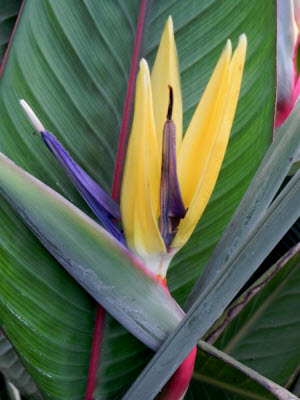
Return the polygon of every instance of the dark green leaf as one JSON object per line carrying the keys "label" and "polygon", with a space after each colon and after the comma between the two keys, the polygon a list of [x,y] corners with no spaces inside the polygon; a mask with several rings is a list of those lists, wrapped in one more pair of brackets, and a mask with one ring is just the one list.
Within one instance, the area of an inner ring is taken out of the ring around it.
{"label": "dark green leaf", "polygon": [[[285,387],[290,377],[298,367],[300,356],[300,347],[298,335],[300,324],[299,314],[295,312],[299,307],[300,253],[298,244],[293,250],[294,255],[278,273],[247,305],[225,330],[216,343],[218,348],[272,380]],[[220,388],[224,385],[231,387],[235,386],[237,391],[252,393],[259,398],[265,396],[265,391],[260,388],[250,379],[238,375],[228,366],[221,366],[212,357],[199,353],[197,359],[195,373],[195,381],[191,386],[199,389],[199,396],[205,393],[205,383],[210,381],[212,371],[215,371],[213,379],[210,384],[216,388]],[[234,390],[230,390],[227,398],[234,399]],[[289,257],[288,253],[281,261],[282,262]]]}
{"label": "dark green leaf", "polygon": [[[287,390],[269,379],[260,374],[229,356],[223,352],[203,341],[198,342],[198,346],[201,350],[207,354],[211,355],[214,359],[216,358],[220,360],[224,363],[233,367],[237,370],[241,372],[265,388],[273,395],[280,400],[297,400],[297,397]],[[258,392],[254,392],[255,394]]]}

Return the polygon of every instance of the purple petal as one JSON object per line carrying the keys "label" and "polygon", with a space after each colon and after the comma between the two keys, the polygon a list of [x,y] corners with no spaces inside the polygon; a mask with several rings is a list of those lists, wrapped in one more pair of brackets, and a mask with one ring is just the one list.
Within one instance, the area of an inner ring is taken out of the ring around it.
{"label": "purple petal", "polygon": [[45,130],[40,133],[45,143],[73,183],[84,199],[107,230],[120,241],[124,243],[124,237],[123,233],[116,224],[116,220],[120,220],[120,210],[119,206],[95,181],[71,158],[69,154],[53,134]]}
{"label": "purple petal", "polygon": [[[163,134],[162,157],[161,183],[160,194],[160,231],[166,245],[167,249],[175,236],[180,219],[184,218],[186,211],[182,199],[177,175],[176,162],[176,135],[174,122],[172,120],[168,119],[165,124]],[[172,118],[169,110],[168,112],[168,118]]]}

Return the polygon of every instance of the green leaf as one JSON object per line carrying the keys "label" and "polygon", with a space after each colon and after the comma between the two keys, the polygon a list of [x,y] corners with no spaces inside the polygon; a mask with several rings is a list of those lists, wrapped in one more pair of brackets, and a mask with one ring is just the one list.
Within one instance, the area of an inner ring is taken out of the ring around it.
{"label": "green leaf", "polygon": [[233,367],[264,387],[273,395],[280,400],[297,400],[297,397],[278,384],[265,377],[231,357],[207,343],[203,341],[198,342],[198,347],[204,352],[216,358]]}
{"label": "green leaf", "polygon": [[3,334],[4,333],[0,332],[0,369],[7,379],[10,382],[24,395],[29,399],[36,400],[42,399],[39,393],[35,383],[20,361],[14,349],[10,343]]}
{"label": "green leaf", "polygon": [[[298,367],[300,354],[300,347],[298,335],[300,324],[299,314],[295,313],[299,306],[300,254],[298,245],[292,250],[293,258],[287,253],[277,265],[289,259],[277,274],[246,306],[225,330],[216,343],[216,346],[224,352],[281,385],[285,386],[293,372]],[[221,367],[212,357],[199,353],[197,358],[194,381],[192,385],[192,392],[196,387],[200,396],[205,394],[205,383],[211,379],[211,371],[215,371],[213,382],[214,388],[221,388],[225,383],[230,387],[235,386],[236,390],[252,393],[259,397],[266,396],[264,390],[258,388],[251,379],[239,376],[239,380],[231,367],[225,366]],[[229,398],[235,398],[232,394]]]}
{"label": "green leaf", "polygon": [[[229,259],[215,279],[196,301],[186,316],[180,324],[164,343],[140,376],[135,382],[124,398],[132,400],[139,399],[142,393],[150,398],[157,394],[160,389],[192,349],[194,344],[202,337],[228,305],[258,267],[275,245],[299,217],[300,171],[297,173],[274,201],[256,228],[252,230],[244,241],[239,252]],[[164,367],[166,364],[172,366],[167,371]]]}
{"label": "green leaf", "polygon": [[[109,192],[111,185],[121,120],[123,111],[140,1],[121,2],[108,2],[104,0],[89,0],[71,5],[62,0],[45,0],[36,4],[26,1],[0,84],[0,149],[20,166],[62,194],[90,215],[86,206],[38,138],[32,135],[32,130],[18,106],[18,98],[25,98],[35,110],[45,126],[53,131],[83,168]],[[179,253],[168,276],[168,283],[179,302],[183,303],[231,216],[266,150],[271,140],[275,97],[275,2],[231,0],[220,2],[203,0],[180,2],[153,0],[148,6],[142,54],[152,63],[166,17],[171,14],[174,22],[182,79],[185,129],[227,38],[231,38],[235,44],[240,33],[247,33],[249,45],[241,95],[230,143],[220,178],[209,206],[189,244]],[[78,320],[88,321],[90,327],[94,316],[93,304],[65,274],[16,217],[1,199],[1,217],[10,229],[2,227],[0,233],[0,247],[6,249],[2,256],[10,273],[6,276],[10,286],[11,297],[5,296],[0,301],[9,305],[14,297],[21,306],[21,297],[14,292],[13,280],[22,281],[22,268],[26,265],[27,278],[33,285],[29,288],[24,284],[21,291],[30,297],[38,290],[41,303],[54,302],[59,310],[64,309],[68,314],[68,307],[54,289],[45,300],[33,277],[38,276],[40,267],[38,260],[42,260],[45,276],[55,281],[54,287],[74,287],[73,301],[78,305]],[[106,393],[122,380],[125,387],[133,376],[126,373],[129,361],[131,370],[136,374],[138,369],[131,360],[136,357],[134,339],[108,317],[103,346],[118,342],[132,342],[121,363],[115,346],[106,349],[117,361],[116,374],[109,369],[103,373],[110,378],[106,386],[100,381],[99,392]],[[88,351],[91,341],[90,335],[84,345],[84,357],[76,353],[76,362],[71,362],[64,352],[60,360],[62,380],[58,379],[54,365],[47,371],[54,385],[50,387],[41,367],[36,371],[35,378],[42,385],[44,394],[56,392],[54,386],[59,387],[61,398],[70,399],[76,389],[79,397],[84,391],[83,384],[78,388],[63,370],[76,370],[73,364],[80,363],[82,376],[86,376],[88,367]],[[73,325],[63,327],[63,317],[59,329],[52,333],[58,343],[65,343],[64,337],[72,336]],[[14,332],[14,342],[23,354],[24,350],[21,339],[24,335],[21,329]],[[35,314],[41,326],[48,326],[48,316],[47,312]],[[14,315],[0,310],[0,322],[9,320]],[[81,300],[90,311],[79,316]],[[19,246],[16,263],[16,253],[12,236]],[[29,364],[33,367],[34,358],[27,359]],[[140,355],[146,353],[142,347]],[[36,340],[32,332],[32,342]],[[20,306],[17,311],[22,315]]]}
{"label": "green leaf", "polygon": [[135,380],[139,373],[150,360],[154,353],[143,344],[130,334],[119,324],[107,314],[102,345],[99,368],[97,378],[97,386],[94,395],[94,399],[119,399],[131,383]]}
{"label": "green leaf", "polygon": [[4,56],[6,50],[18,15],[22,2],[22,0],[2,0],[0,4],[0,67],[3,60]]}
{"label": "green leaf", "polygon": [[[195,372],[187,393],[185,400],[197,400],[201,394],[201,400],[216,400],[214,399],[223,400],[268,400],[266,399],[276,400],[276,397],[267,392],[267,390],[261,387],[258,383],[251,381],[251,386],[249,389],[241,387],[239,383],[244,381],[245,377],[243,374],[232,367],[226,366],[227,374],[225,379],[218,379],[212,371],[209,375],[203,375],[199,372]],[[216,359],[213,365],[214,371],[221,371],[225,364]]]}

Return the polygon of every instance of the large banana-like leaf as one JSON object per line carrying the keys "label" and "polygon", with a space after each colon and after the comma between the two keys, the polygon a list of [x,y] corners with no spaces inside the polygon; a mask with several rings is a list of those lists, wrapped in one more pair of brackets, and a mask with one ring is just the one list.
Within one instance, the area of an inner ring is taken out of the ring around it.
{"label": "large banana-like leaf", "polygon": [[[19,165],[65,196],[87,213],[87,209],[39,139],[31,134],[32,130],[19,109],[18,98],[25,98],[32,105],[47,128],[55,133],[81,165],[106,189],[110,190],[137,23],[140,1],[132,0],[127,2],[87,1],[70,4],[62,0],[47,0],[40,2],[26,1],[0,83],[0,149]],[[227,37],[231,37],[235,43],[239,34],[245,32],[248,37],[249,47],[240,101],[229,147],[223,169],[215,192],[209,206],[192,239],[175,260],[168,279],[177,299],[182,303],[221,234],[271,140],[275,91],[275,3],[240,0],[217,2],[207,0],[179,2],[153,0],[147,3],[148,11],[144,25],[144,40],[141,53],[152,63],[164,23],[169,13],[173,16],[181,70],[184,108],[184,125],[186,126],[197,103]],[[5,202],[1,201],[1,286],[0,322],[47,398],[81,399],[84,394],[95,311],[94,304],[38,243]],[[137,357],[136,342],[108,318],[104,338],[104,345],[118,342],[118,347],[132,342],[132,349],[127,346],[120,369],[107,366],[103,374],[111,379],[100,381],[98,391],[104,399],[115,395],[112,382],[117,378],[121,387],[127,384],[140,366],[131,361],[130,373],[125,372],[129,360]],[[113,346],[111,360],[120,359],[117,346]],[[36,355],[30,356],[27,350],[35,344]],[[37,356],[47,359],[47,364],[35,361]],[[33,309],[33,303],[37,307],[23,319],[26,310]],[[145,351],[141,346],[139,355]]]}

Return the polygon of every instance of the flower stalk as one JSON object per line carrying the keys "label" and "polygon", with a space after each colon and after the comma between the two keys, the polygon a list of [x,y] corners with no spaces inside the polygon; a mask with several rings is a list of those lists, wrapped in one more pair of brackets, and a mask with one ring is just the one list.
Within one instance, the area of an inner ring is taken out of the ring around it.
{"label": "flower stalk", "polygon": [[238,100],[246,54],[247,40],[244,34],[240,36],[237,48],[233,54],[230,40],[228,40],[190,123],[184,138],[182,138],[182,101],[180,83],[179,66],[171,16],[165,26],[151,75],[146,60],[141,60],[136,83],[135,109],[124,169],[121,196],[121,216],[127,245],[143,262],[151,270],[165,280],[168,266],[173,256],[189,239],[206,207],[217,180],[225,154]]}

